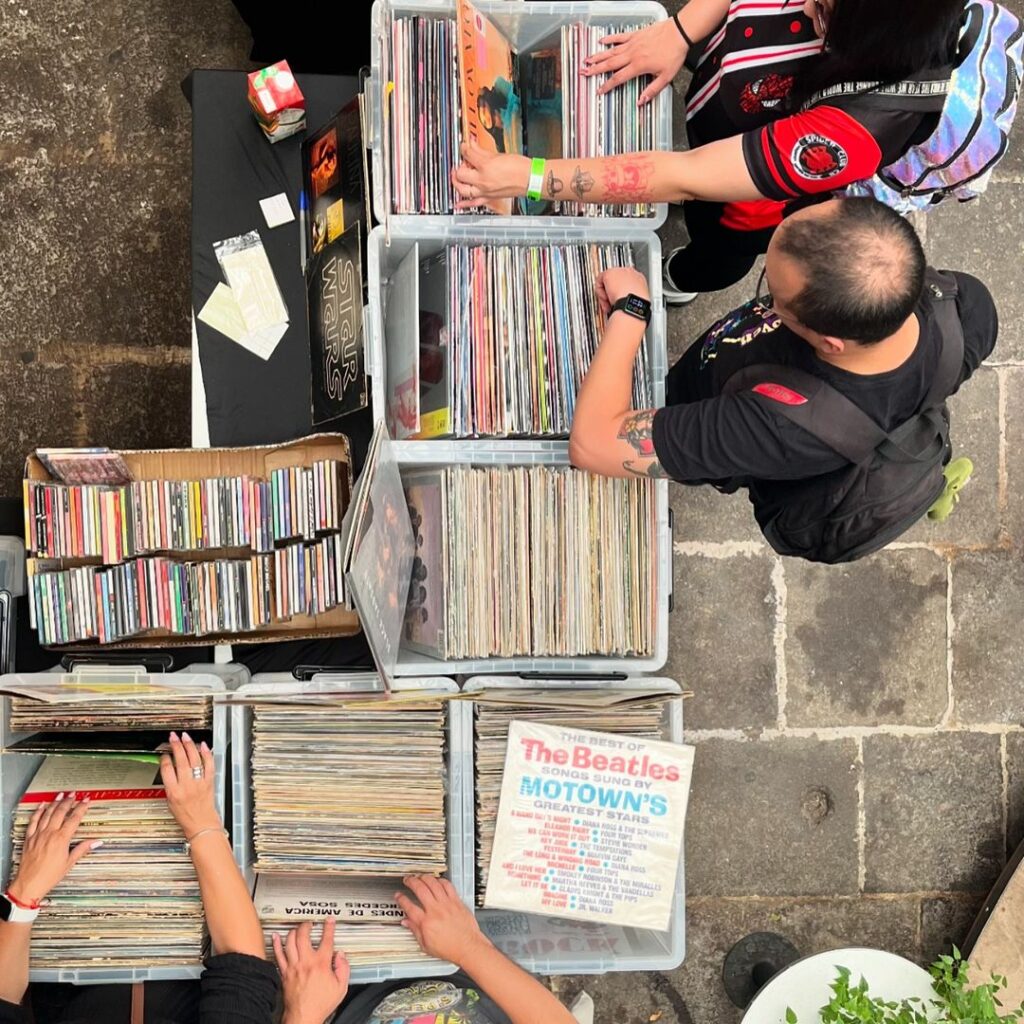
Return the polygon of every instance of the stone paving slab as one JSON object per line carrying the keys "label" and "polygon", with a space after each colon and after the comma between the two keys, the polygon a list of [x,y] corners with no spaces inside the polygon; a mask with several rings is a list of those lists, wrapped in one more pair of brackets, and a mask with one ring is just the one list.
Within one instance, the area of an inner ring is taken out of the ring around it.
{"label": "stone paving slab", "polygon": [[1024,655],[1024,634],[1020,628],[1024,617],[1024,566],[1018,552],[966,552],[957,556],[953,563],[952,586],[954,715],[959,722],[1020,724],[1024,717],[1024,693],[1021,680],[1021,660]]}
{"label": "stone paving slab", "polygon": [[960,894],[923,899],[921,904],[920,961],[924,966],[934,962],[942,955],[948,953],[953,946],[962,947],[973,924],[985,901],[986,893]]}
{"label": "stone paving slab", "polygon": [[688,729],[739,728],[750,729],[775,725],[778,715],[773,638],[777,606],[772,578],[776,560],[763,554],[722,559],[695,555],[675,554],[675,600],[680,612],[673,617],[667,674],[695,693],[686,705],[685,719]]}
{"label": "stone paving slab", "polygon": [[931,735],[906,737],[878,735],[863,740],[864,782],[865,892],[978,891],[990,889],[1004,864],[1002,788],[1003,784],[999,736],[962,733],[942,733]]}
{"label": "stone paving slab", "polygon": [[884,724],[937,725],[948,708],[946,603],[947,564],[944,558],[926,549],[889,550],[850,565],[818,566],[787,559],[784,570],[787,599],[785,651],[787,675],[786,720],[793,727]]}
{"label": "stone paving slab", "polygon": [[1024,734],[1018,733],[1006,736],[1007,760],[1008,807],[1007,854],[1008,858],[1024,840]]}
{"label": "stone paving slab", "polygon": [[674,516],[674,537],[677,542],[694,543],[699,545],[729,543],[759,546],[770,552],[753,515],[753,510],[745,490],[729,495],[722,494],[707,486],[694,487],[674,484],[670,489],[670,503]]}
{"label": "stone paving slab", "polygon": [[854,740],[781,739],[748,742],[714,739],[697,741],[694,783],[688,814],[686,843],[687,891],[693,896],[726,895],[776,896],[856,893],[858,889],[857,832],[857,748]]}
{"label": "stone paving slab", "polygon": [[1003,522],[1008,541],[1018,549],[1024,545],[1024,502],[1020,499],[1024,491],[1024,368],[1004,368],[1000,370],[1003,379],[1004,401],[1005,408],[1004,421],[1003,457],[1005,466]]}

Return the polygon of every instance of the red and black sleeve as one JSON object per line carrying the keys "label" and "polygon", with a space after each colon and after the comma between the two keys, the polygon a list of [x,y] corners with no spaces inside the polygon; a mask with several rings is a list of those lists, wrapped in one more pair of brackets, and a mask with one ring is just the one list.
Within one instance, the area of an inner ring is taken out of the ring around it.
{"label": "red and black sleeve", "polygon": [[766,198],[780,200],[834,190],[875,175],[882,161],[882,150],[871,131],[849,113],[836,107],[824,105],[784,118],[743,135],[743,149],[747,167],[757,188]]}

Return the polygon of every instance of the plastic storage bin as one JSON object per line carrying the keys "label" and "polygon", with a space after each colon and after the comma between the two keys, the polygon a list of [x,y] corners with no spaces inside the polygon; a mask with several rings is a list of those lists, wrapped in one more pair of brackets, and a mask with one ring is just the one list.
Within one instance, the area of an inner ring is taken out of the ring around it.
{"label": "plastic storage bin", "polygon": [[[549,243],[629,243],[633,248],[636,266],[647,278],[651,294],[652,316],[646,338],[655,409],[665,403],[665,378],[668,368],[666,317],[662,289],[662,252],[659,237],[643,222],[624,223],[598,219],[589,221],[586,228],[566,226],[553,219],[523,218],[527,223],[503,221],[499,225],[484,217],[438,224],[436,218],[400,218],[392,225],[389,236],[381,226],[372,230],[368,238],[368,287],[370,297],[369,338],[366,348],[366,368],[372,379],[372,406],[375,420],[385,418],[387,351],[385,331],[385,310],[388,282],[414,244],[419,243],[421,260],[440,252],[449,244],[472,243],[526,244]],[[440,443],[435,440],[391,441],[398,458],[410,446],[432,446]],[[508,444],[510,439],[488,438],[484,439],[457,439],[461,446]],[[548,439],[563,451],[567,460],[568,440]]]}
{"label": "plastic storage bin", "polygon": [[[474,6],[493,21],[519,52],[530,50],[556,36],[562,26],[578,22],[616,26],[650,23],[666,19],[667,15],[664,6],[651,0],[597,0],[543,1],[474,0]],[[408,219],[450,223],[453,216],[392,214],[385,204],[384,175],[390,173],[384,162],[384,46],[390,48],[390,38],[385,30],[390,16],[428,15],[455,18],[456,4],[447,0],[375,0],[372,12],[371,37],[371,71],[366,93],[369,103],[370,142],[372,151],[373,204],[376,218],[393,229],[399,222]],[[655,116],[660,150],[673,149],[672,90],[666,87],[655,100]],[[487,217],[488,221],[504,225],[519,222],[555,222],[568,226],[593,225],[594,219],[557,215],[538,218],[522,217]],[[653,214],[645,218],[600,218],[607,223],[632,223],[658,229],[667,219],[667,203],[655,205]],[[455,219],[467,216],[456,214]]]}
{"label": "plastic storage bin", "polygon": [[25,547],[23,539],[13,536],[0,536],[0,590],[7,590],[15,597],[20,597],[26,594]]}
{"label": "plastic storage bin", "polygon": [[[0,836],[0,879],[6,887],[12,854],[12,826],[14,811],[45,755],[10,751],[7,746],[31,734],[13,732],[10,727],[10,696],[0,696]],[[197,685],[213,694],[224,692],[223,682],[216,676],[192,673],[149,674],[143,671],[119,667],[107,670],[89,666],[71,674],[52,673],[12,674],[4,677],[0,682],[25,687],[36,685],[52,685],[63,680],[102,680],[114,686],[158,682],[171,688]],[[129,984],[143,981],[197,979],[204,969],[197,965],[193,967],[30,969],[30,981],[44,983],[101,984]],[[216,767],[216,806],[223,819],[226,801],[227,767],[227,717],[225,705],[214,702],[213,714],[213,743]]]}
{"label": "plastic storage bin", "polygon": [[[655,548],[656,600],[653,655],[646,657],[529,657],[451,660],[444,660],[400,647],[394,672],[396,676],[428,676],[438,673],[462,675],[528,673],[606,676],[613,674],[635,674],[659,671],[667,661],[669,620],[672,598],[673,574],[672,564],[673,554],[668,495],[668,480],[655,480]],[[456,465],[488,466],[562,466],[566,464],[565,443],[557,441],[510,441],[468,442],[456,440],[440,442],[409,442],[402,449],[398,461],[400,471]]]}
{"label": "plastic storage bin", "polygon": [[[543,975],[592,974],[627,971],[667,971],[677,968],[685,958],[685,891],[684,862],[681,855],[675,888],[675,895],[669,931],[661,932],[496,910],[476,909],[476,917],[483,931],[499,949],[530,973]],[[662,689],[666,692],[681,693],[679,685],[670,679],[651,677],[619,679],[561,680],[497,676],[469,678],[463,686],[465,692],[472,693],[487,689],[524,687],[550,689],[567,687],[593,689],[611,686],[628,689]],[[664,709],[670,742],[683,743],[683,707],[680,700]],[[469,786],[468,814],[475,827],[475,759],[473,784]]]}
{"label": "plastic storage bin", "polygon": [[[470,710],[466,702],[449,702],[448,739],[449,774],[447,798],[449,877],[463,901],[472,906],[474,886],[474,836],[472,811],[466,801],[471,799],[472,749],[470,727]],[[235,705],[231,711],[233,820],[232,835],[236,860],[251,889],[255,885],[254,858],[252,839],[252,794],[250,766],[252,706]],[[256,674],[252,683],[238,691],[239,696],[266,694],[311,694],[342,689],[354,692],[380,689],[380,680],[376,673],[339,673],[320,673],[307,682],[299,682],[287,673]],[[455,966],[439,960],[424,960],[405,964],[353,967],[351,984],[371,984],[398,979],[428,977],[455,972]],[[425,691],[458,692],[458,685],[451,678],[431,677],[396,680],[393,685],[394,692],[417,690]]]}

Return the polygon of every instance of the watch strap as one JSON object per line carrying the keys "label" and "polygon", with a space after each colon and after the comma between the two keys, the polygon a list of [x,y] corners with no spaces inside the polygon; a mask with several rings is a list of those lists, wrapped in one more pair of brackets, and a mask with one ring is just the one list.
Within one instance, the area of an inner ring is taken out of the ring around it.
{"label": "watch strap", "polygon": [[11,923],[33,923],[40,913],[40,905],[30,906],[20,902],[5,891],[0,897],[6,904],[6,922]]}

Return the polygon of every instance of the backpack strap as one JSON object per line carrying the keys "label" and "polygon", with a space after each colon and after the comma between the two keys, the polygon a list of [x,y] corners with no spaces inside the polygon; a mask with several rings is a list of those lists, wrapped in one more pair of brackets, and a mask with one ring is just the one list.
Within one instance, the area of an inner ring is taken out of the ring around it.
{"label": "backpack strap", "polygon": [[877,450],[893,461],[921,461],[934,457],[934,451],[912,452],[904,448],[923,420],[936,427],[932,437],[939,439],[942,426],[944,402],[956,387],[963,364],[964,336],[955,301],[958,289],[954,276],[929,267],[926,271],[925,286],[932,296],[941,340],[940,358],[928,392],[917,413],[891,432],[886,432],[862,409],[823,379],[796,367],[768,364],[754,364],[740,369],[727,380],[723,388],[724,394],[749,390],[771,403],[771,408],[810,433],[855,465],[863,462]]}

